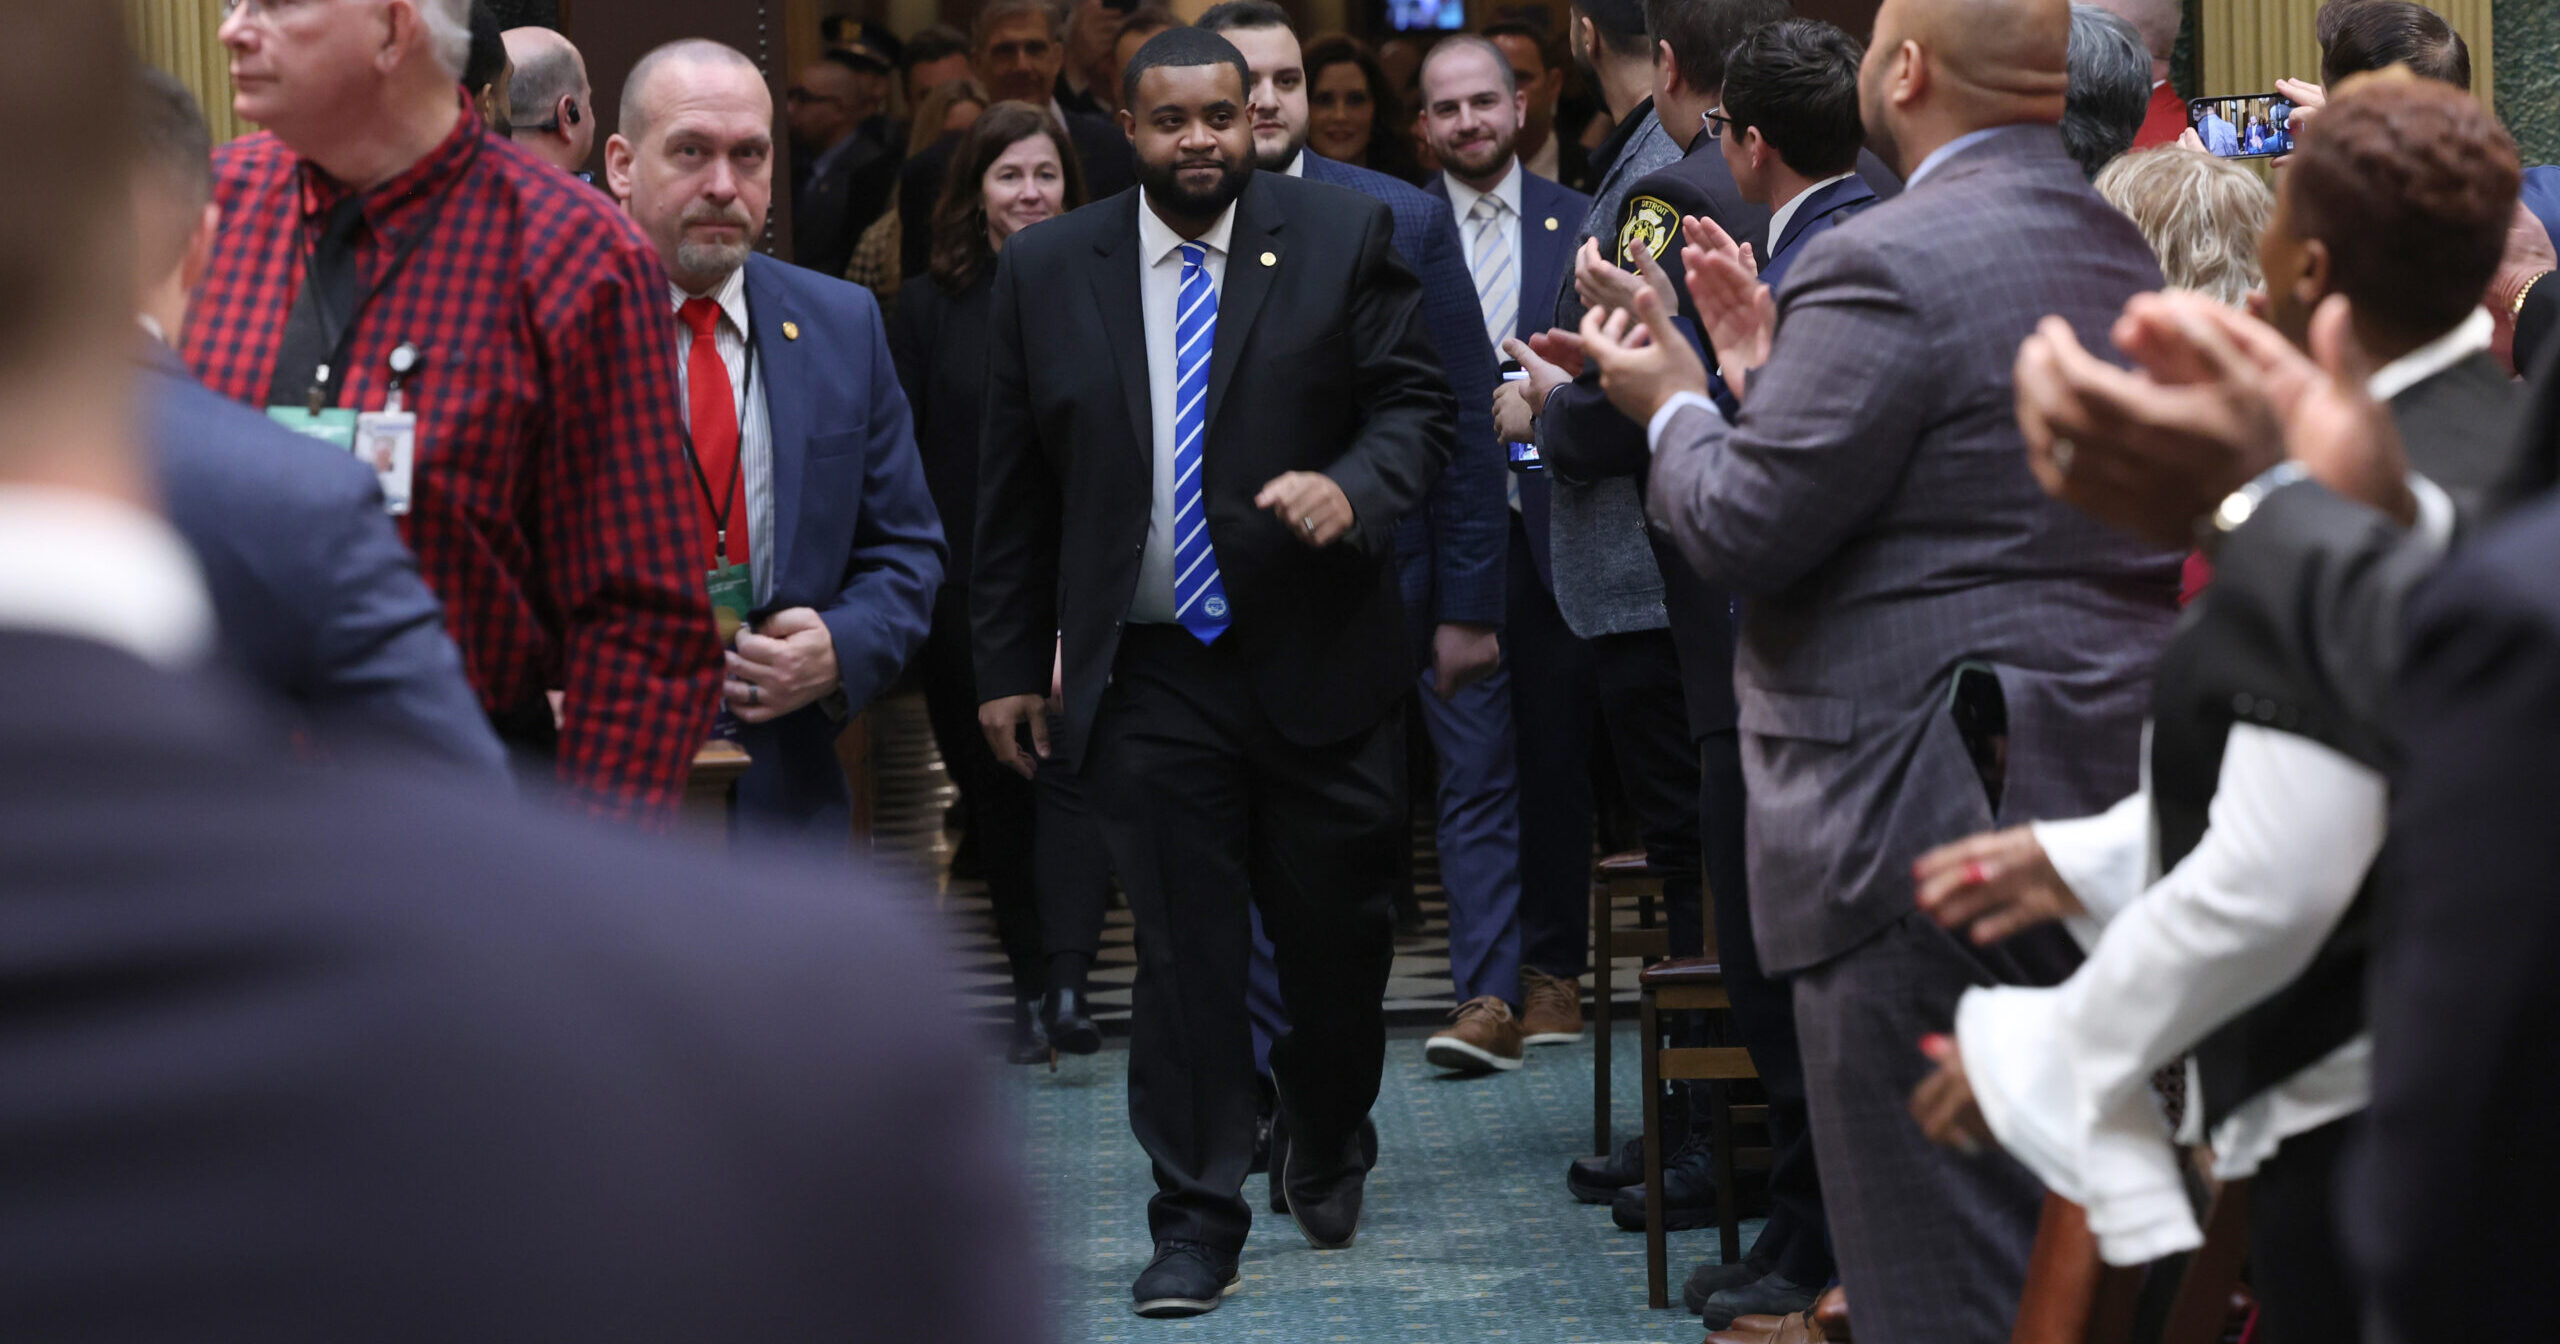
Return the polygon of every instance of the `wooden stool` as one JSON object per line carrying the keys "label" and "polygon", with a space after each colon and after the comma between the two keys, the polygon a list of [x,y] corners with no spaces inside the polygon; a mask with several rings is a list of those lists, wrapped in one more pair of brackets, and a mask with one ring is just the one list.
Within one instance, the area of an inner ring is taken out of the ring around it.
{"label": "wooden stool", "polygon": [[[1719,962],[1704,957],[1663,961],[1644,970],[1639,977],[1644,1070],[1643,1147],[1645,1161],[1647,1262],[1649,1305],[1656,1310],[1668,1307],[1661,1104],[1662,1083],[1682,1080],[1709,1081],[1708,1102],[1718,1201],[1720,1248],[1724,1263],[1741,1259],[1736,1171],[1742,1162],[1733,1135],[1736,1120],[1766,1122],[1766,1106],[1734,1107],[1726,1096],[1725,1083],[1758,1077],[1748,1050],[1737,1046],[1674,1047],[1662,1042],[1660,1014],[1685,1011],[1730,1014],[1730,1005]],[[1768,1162],[1767,1149],[1758,1149],[1756,1166]]]}
{"label": "wooden stool", "polygon": [[681,833],[726,846],[729,798],[731,789],[751,764],[749,754],[735,741],[713,737],[697,750],[688,776],[677,828]]}
{"label": "wooden stool", "polygon": [[[1618,955],[1632,955],[1651,962],[1669,955],[1668,931],[1654,925],[1652,893],[1659,890],[1659,881],[1642,850],[1607,856],[1598,862],[1592,887],[1592,931],[1595,980],[1594,1013],[1596,1032],[1594,1059],[1594,1153],[1605,1158],[1612,1152],[1612,1059],[1613,961]],[[1639,929],[1622,931],[1614,928],[1614,899],[1621,886],[1639,888]]]}

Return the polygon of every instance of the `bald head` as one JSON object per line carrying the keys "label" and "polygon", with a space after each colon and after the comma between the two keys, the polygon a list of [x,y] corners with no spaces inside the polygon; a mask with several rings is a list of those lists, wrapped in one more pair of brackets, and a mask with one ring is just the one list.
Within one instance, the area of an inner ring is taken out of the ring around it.
{"label": "bald head", "polygon": [[[728,45],[705,39],[687,39],[662,45],[648,53],[636,64],[625,82],[619,112],[618,134],[635,143],[643,142],[669,97],[679,88],[696,83],[698,76],[708,70],[742,73],[763,90],[764,74],[752,59]],[[764,94],[770,119],[770,90]],[[681,72],[684,78],[669,78]]]}
{"label": "bald head", "polygon": [[2059,124],[2068,86],[2069,0],[1885,0],[1875,20],[1874,37],[1861,72],[1861,106],[1871,146],[1906,176],[1935,148],[1970,131],[2019,124]]}
{"label": "bald head", "polygon": [[577,48],[556,31],[541,27],[525,27],[509,30],[502,35],[513,74],[510,86],[509,115],[517,142],[565,171],[576,172],[588,158],[595,131],[592,91],[583,59]]}

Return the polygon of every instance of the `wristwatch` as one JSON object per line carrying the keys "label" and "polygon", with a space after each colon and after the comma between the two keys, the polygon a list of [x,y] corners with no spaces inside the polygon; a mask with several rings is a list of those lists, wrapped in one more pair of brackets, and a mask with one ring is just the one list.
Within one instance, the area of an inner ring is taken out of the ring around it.
{"label": "wristwatch", "polygon": [[2225,497],[2215,509],[2195,524],[2196,548],[2211,556],[2217,552],[2223,540],[2246,523],[2269,494],[2307,478],[2309,473],[2299,462],[2288,459],[2270,467]]}

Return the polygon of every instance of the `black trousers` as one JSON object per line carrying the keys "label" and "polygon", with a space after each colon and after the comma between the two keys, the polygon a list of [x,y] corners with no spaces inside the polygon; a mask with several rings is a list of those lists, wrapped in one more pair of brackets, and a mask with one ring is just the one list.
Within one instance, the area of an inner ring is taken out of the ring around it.
{"label": "black trousers", "polygon": [[969,836],[982,863],[998,934],[1018,1000],[1036,998],[1046,989],[1045,954],[1076,950],[1090,959],[1098,950],[1111,879],[1107,855],[1083,801],[1083,783],[1065,768],[1043,768],[1036,785],[998,763],[977,723],[978,700],[964,599],[937,602],[921,666],[930,724],[947,772],[969,806]]}
{"label": "black trousers", "polygon": [[2258,1338],[2268,1344],[2354,1344],[2362,1338],[2361,1296],[2347,1275],[2335,1193],[2340,1158],[2354,1126],[2361,1122],[2362,1112],[2285,1139],[2254,1176],[2249,1200],[2250,1280],[2262,1304]]}
{"label": "black trousers", "polygon": [[1384,1055],[1382,999],[1392,957],[1392,898],[1404,828],[1399,784],[1402,726],[1396,714],[1347,742],[1310,747],[1283,738],[1255,704],[1246,664],[1230,644],[1204,646],[1177,626],[1129,626],[1092,735],[1086,766],[1091,802],[1125,889],[1136,926],[1138,960],[1129,1062],[1131,1126],[1157,1177],[1148,1217],[1155,1240],[1192,1240],[1231,1253],[1244,1245],[1251,1218],[1241,1190],[1251,1160],[1258,1098],[1245,996],[1251,936],[1248,901],[1261,912],[1292,1030],[1273,1046],[1271,1067],[1293,1135],[1321,1149],[1347,1141],[1377,1096]]}
{"label": "black trousers", "polygon": [[1700,791],[1698,760],[1688,722],[1675,644],[1667,629],[1596,637],[1589,642],[1606,731],[1652,867],[1660,874],[1672,956],[1702,955],[1705,919],[1701,894]]}
{"label": "black trousers", "polygon": [[1586,971],[1594,826],[1591,761],[1598,700],[1591,649],[1565,626],[1552,595],[1540,582],[1519,516],[1511,517],[1503,655],[1509,672],[1519,791],[1519,836],[1521,964],[1554,976],[1575,979]]}
{"label": "black trousers", "polygon": [[1720,960],[1736,1023],[1767,1097],[1773,1158],[1769,1178],[1773,1210],[1746,1258],[1800,1286],[1819,1287],[1830,1281],[1834,1268],[1808,1117],[1804,1075],[1790,985],[1765,973],[1758,956],[1750,907],[1745,846],[1747,794],[1736,731],[1728,728],[1700,739],[1701,833],[1706,888],[1712,894]]}

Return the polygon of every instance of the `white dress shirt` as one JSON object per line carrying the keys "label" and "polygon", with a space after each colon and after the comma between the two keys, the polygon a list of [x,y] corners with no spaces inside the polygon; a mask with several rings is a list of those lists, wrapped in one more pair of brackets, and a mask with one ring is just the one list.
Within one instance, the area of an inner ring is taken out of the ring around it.
{"label": "white dress shirt", "polygon": [[[1142,194],[1138,207],[1142,302],[1150,393],[1152,473],[1153,493],[1149,528],[1128,620],[1141,623],[1171,623],[1176,620],[1175,521],[1177,386],[1176,330],[1183,264],[1179,248],[1187,241],[1204,247],[1209,281],[1222,295],[1234,214],[1232,203],[1199,238],[1186,240],[1158,217]],[[1215,446],[1215,435],[1203,436],[1202,459]]]}
{"label": "white dress shirt", "polygon": [[[2083,1206],[2105,1261],[2130,1266],[2201,1245],[2167,1126],[2147,1083],[2154,1071],[2302,974],[2350,905],[2385,837],[2388,792],[2381,774],[2311,740],[2253,723],[2230,728],[2205,835],[2173,871],[2160,873],[2146,731],[2142,790],[2098,816],[2032,825],[2056,873],[2089,911],[2065,923],[2090,955],[2069,980],[2052,988],[1999,987],[1968,990],[1958,1005],[1956,1035],[1977,1101],[1994,1136],[2052,1190]],[[2202,1132],[2206,1092],[2191,1058],[2183,1143],[2210,1143],[2218,1178],[2252,1175],[2282,1141],[2361,1111],[2370,1100],[2370,1035],[2361,1033],[2326,1056],[2232,1110],[2209,1135]],[[2434,483],[2413,476],[2422,536],[2441,552],[2455,523],[2451,502]]]}
{"label": "white dress shirt", "polygon": [[2386,364],[2368,378],[2368,391],[2377,401],[2388,402],[2402,392],[2493,346],[2494,320],[2485,309],[2475,308],[2467,318],[2442,336]]}
{"label": "white dress shirt", "polygon": [[[709,295],[690,295],[670,283],[671,311],[679,310],[690,297],[709,297],[718,304],[723,318],[714,333],[714,343],[727,369],[740,430],[739,453],[750,532],[750,568],[757,602],[769,601],[774,584],[775,499],[771,419],[764,393],[769,386],[767,362],[759,351],[754,371],[756,387],[749,388],[747,358],[750,318],[743,265]],[[690,415],[689,355],[694,335],[679,321],[675,326],[679,387]],[[713,479],[709,487],[717,491],[727,483]]]}
{"label": "white dress shirt", "polygon": [[159,516],[94,492],[47,486],[0,484],[0,629],[62,636],[106,645],[165,668],[183,668],[204,661],[214,645],[216,624],[201,571],[187,543]]}

